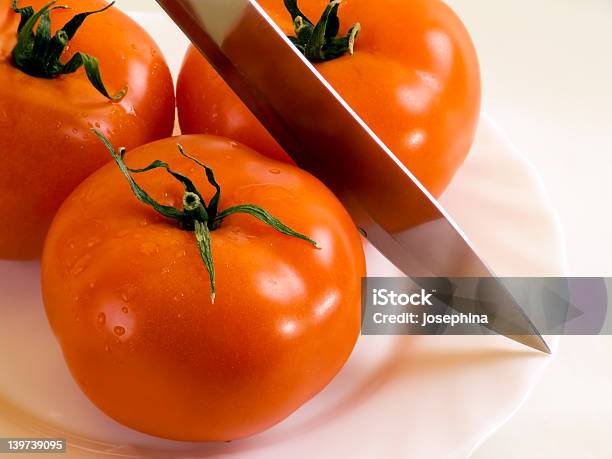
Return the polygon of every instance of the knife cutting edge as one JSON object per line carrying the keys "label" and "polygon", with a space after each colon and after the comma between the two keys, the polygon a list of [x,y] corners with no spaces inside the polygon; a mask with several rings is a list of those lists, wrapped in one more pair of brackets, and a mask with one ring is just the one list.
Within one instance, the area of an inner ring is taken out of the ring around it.
{"label": "knife cutting edge", "polygon": [[[392,263],[409,277],[495,277],[463,232],[436,200],[290,42],[255,0],[156,0],[190,39],[299,166],[318,177],[338,196],[368,240]],[[506,288],[500,283],[499,295],[490,313],[496,317],[490,329],[537,350],[550,353],[546,342]]]}

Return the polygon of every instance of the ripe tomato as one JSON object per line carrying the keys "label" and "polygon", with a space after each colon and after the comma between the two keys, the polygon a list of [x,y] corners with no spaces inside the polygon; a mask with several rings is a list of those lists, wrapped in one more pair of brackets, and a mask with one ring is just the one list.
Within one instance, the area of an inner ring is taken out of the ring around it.
{"label": "ripe tomato", "polygon": [[196,134],[201,133],[225,136],[239,141],[261,153],[273,159],[290,163],[293,162],[287,154],[224,81],[194,47],[190,45],[187,51],[177,82],[176,94],[179,119],[181,130],[184,134]]}
{"label": "ripe tomato", "polygon": [[[361,28],[355,44],[354,54],[315,64],[319,71],[435,196],[442,193],[465,158],[472,143],[480,112],[480,77],[478,61],[472,42],[462,23],[449,7],[437,0],[384,0],[374,3],[369,0],[353,0],[342,3],[339,13],[342,35],[355,23],[360,22]],[[203,58],[192,47],[186,54],[177,87],[177,101],[180,124],[184,133],[210,132],[234,137],[263,153],[279,159],[284,152]],[[288,35],[295,35],[292,19],[281,0],[261,0],[260,3]],[[329,0],[301,0],[298,5],[311,20],[318,19]]]}
{"label": "ripe tomato", "polygon": [[[109,160],[108,153],[89,129],[96,126],[115,143],[132,147],[171,135],[174,121],[174,94],[171,76],[160,50],[147,33],[133,21],[114,7],[87,17],[60,57],[60,64],[66,64],[76,52],[83,52],[98,59],[101,78],[109,93],[113,94],[126,87],[128,93],[119,101],[109,100],[93,86],[82,68],[74,73],[52,77],[34,76],[18,68],[12,51],[16,44],[20,15],[11,10],[11,0],[0,0],[0,149],[3,155],[3,166],[0,171],[0,213],[6,222],[0,231],[0,258],[24,259],[39,257],[47,228],[60,204],[81,181]],[[108,5],[104,0],[62,0],[58,5],[69,7],[50,11],[51,36],[78,13],[94,11]],[[39,12],[47,0],[19,0],[18,7],[31,6]],[[29,67],[30,73],[41,73],[43,65]]]}
{"label": "ripe tomato", "polygon": [[[100,409],[124,425],[155,436],[190,441],[232,440],[254,434],[279,422],[324,388],[344,364],[352,350],[360,330],[360,280],[366,269],[359,234],[341,204],[318,180],[291,165],[270,160],[241,145],[222,138],[201,135],[172,138],[146,145],[126,154],[130,167],[143,167],[155,160],[163,160],[174,170],[191,178],[208,203],[214,192],[200,167],[177,152],[177,143],[212,169],[222,189],[219,211],[244,203],[258,204],[294,230],[313,238],[321,248],[317,249],[304,240],[282,234],[249,215],[232,215],[210,232],[213,261],[216,273],[216,301],[211,304],[209,278],[193,233],[138,201],[116,164],[108,164],[83,182],[62,205],[49,231],[42,260],[43,295],[47,314],[73,376],[87,395]],[[162,169],[133,175],[139,186],[162,205],[180,207],[184,195],[181,185]]]}

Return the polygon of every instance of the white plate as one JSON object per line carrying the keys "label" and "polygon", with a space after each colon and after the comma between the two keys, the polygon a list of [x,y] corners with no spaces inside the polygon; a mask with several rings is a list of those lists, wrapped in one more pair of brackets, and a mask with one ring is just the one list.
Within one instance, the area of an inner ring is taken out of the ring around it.
{"label": "white plate", "polygon": [[[195,457],[212,456],[262,458],[276,457],[309,458],[315,453],[321,457],[410,457],[428,459],[467,457],[475,446],[516,412],[551,358],[525,349],[502,337],[362,337],[346,367],[324,391],[278,426],[251,439],[223,444],[190,444],[160,440],[126,429],[98,411],[78,389],[67,370],[45,318],[39,292],[39,266],[35,263],[0,262],[0,369],[0,432],[3,436],[39,433],[69,438],[69,457],[96,458],[110,454],[131,457]],[[500,275],[558,275],[565,272],[562,235],[541,184],[530,166],[514,149],[488,118],[483,118],[472,153],[442,200]],[[139,14],[139,19],[159,40],[175,70],[185,39],[160,15]],[[371,247],[367,247],[369,274],[384,275],[394,272]]]}

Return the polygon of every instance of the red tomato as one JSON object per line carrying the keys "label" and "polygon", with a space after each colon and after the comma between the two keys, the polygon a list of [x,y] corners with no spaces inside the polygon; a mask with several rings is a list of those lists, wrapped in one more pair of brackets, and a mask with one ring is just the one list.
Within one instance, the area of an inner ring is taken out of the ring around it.
{"label": "red tomato", "polygon": [[[77,51],[97,58],[103,83],[112,95],[127,86],[127,94],[118,102],[111,101],[94,88],[83,69],[73,73],[52,77],[32,76],[41,70],[41,62],[33,62],[26,70],[17,68],[16,59],[11,53],[16,44],[20,15],[11,10],[11,0],[0,0],[0,149],[3,155],[3,166],[0,171],[0,213],[6,221],[0,230],[0,258],[26,259],[39,257],[47,228],[60,204],[81,181],[109,160],[108,153],[89,129],[96,127],[117,144],[134,147],[172,134],[174,119],[174,92],[170,73],[160,50],[147,33],[131,19],[114,7],[88,17],[62,54],[59,64],[66,64]],[[102,0],[61,0],[60,4],[69,8],[51,10],[50,17],[53,34],[78,13],[98,10],[108,4]],[[33,6],[39,12],[47,0],[19,0],[19,7]]]}
{"label": "red tomato", "polygon": [[[317,68],[357,112],[436,197],[442,193],[465,158],[471,146],[479,118],[481,89],[478,60],[471,40],[462,23],[449,7],[437,0],[382,0],[378,2],[367,0],[351,0],[341,4],[339,14],[342,23],[341,36],[358,21],[362,26],[355,43],[354,54],[315,64]],[[187,52],[177,86],[177,100],[180,124],[184,133],[208,132],[233,137],[271,157],[282,158],[285,153],[205,60],[192,48]],[[261,4],[288,35],[295,35],[294,26],[282,0],[261,0]],[[329,0],[300,0],[299,7],[314,23],[328,4]]]}
{"label": "red tomato", "polygon": [[185,134],[194,134],[201,133],[225,136],[236,140],[273,159],[291,163],[293,161],[224,81],[191,44],[187,51],[177,83],[177,104],[181,131]]}
{"label": "red tomato", "polygon": [[[179,440],[199,441],[230,440],[252,435],[278,423],[325,387],[348,359],[360,331],[360,279],[366,272],[360,237],[347,213],[331,192],[315,178],[293,166],[270,160],[235,142],[212,136],[184,136],[151,143],[127,154],[130,167],[143,167],[155,160],[165,161],[176,171],[191,178],[208,203],[214,192],[200,167],[177,153],[177,143],[212,169],[222,189],[219,210],[246,203],[258,204],[291,228],[316,240],[320,250],[303,240],[282,234],[249,215],[232,215],[210,234],[216,277],[216,301],[211,304],[209,276],[201,258],[193,231],[163,216],[137,200],[116,164],[108,164],[82,183],[62,205],[49,231],[42,262],[43,292],[46,312],[74,378],[90,399],[107,414],[127,426],[152,435]],[[163,170],[132,175],[144,191],[161,204],[180,208],[184,195],[181,185]]]}

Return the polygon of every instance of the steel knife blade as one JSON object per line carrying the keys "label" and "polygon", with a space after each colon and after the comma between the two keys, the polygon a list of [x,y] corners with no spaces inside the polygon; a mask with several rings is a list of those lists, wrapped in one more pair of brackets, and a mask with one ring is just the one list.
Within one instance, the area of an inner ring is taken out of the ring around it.
{"label": "steel knife blade", "polygon": [[[299,166],[315,175],[333,191],[343,203],[364,235],[384,256],[405,274],[412,277],[488,277],[495,276],[463,232],[437,201],[295,47],[255,0],[156,0],[202,53]],[[496,318],[492,330],[540,351],[550,352],[546,343],[520,306],[505,288],[499,288],[500,293],[492,311]]]}

